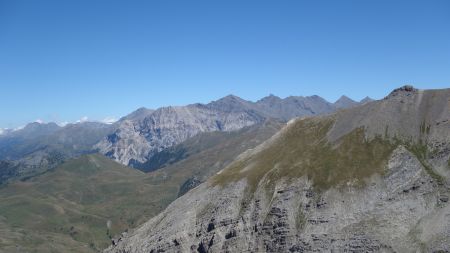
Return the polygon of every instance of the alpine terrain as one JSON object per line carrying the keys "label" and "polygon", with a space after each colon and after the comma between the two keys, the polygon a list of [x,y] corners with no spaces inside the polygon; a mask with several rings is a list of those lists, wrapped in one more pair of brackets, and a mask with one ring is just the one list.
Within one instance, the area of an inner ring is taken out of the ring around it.
{"label": "alpine terrain", "polygon": [[354,106],[366,101],[356,102],[346,97],[333,103],[329,102],[318,96],[303,97],[299,96],[292,96],[284,99],[271,95],[256,102],[246,101],[234,95],[230,95],[207,104],[196,104],[174,107],[165,107],[154,110],[142,108],[121,119],[117,124],[117,129],[97,144],[95,148],[105,155],[123,164],[143,168],[142,164],[146,163],[153,155],[167,148],[180,143],[202,132],[225,131],[233,131],[262,122],[267,119],[275,119],[281,121],[287,121],[298,116],[310,116],[331,113],[339,109]]}
{"label": "alpine terrain", "polygon": [[211,132],[228,132],[242,129],[249,126],[260,124],[268,120],[285,122],[297,116],[317,115],[330,113],[340,108],[350,107],[364,102],[356,102],[347,98],[344,104],[340,102],[331,103],[318,96],[305,97],[299,96],[292,96],[284,99],[271,95],[256,102],[246,101],[234,95],[230,95],[208,104],[197,104],[175,107],[163,107],[156,110],[141,108],[123,117],[117,122],[110,124],[98,122],[82,122],[60,126],[54,123],[32,122],[21,129],[11,130],[0,130],[0,185],[12,179],[25,179],[45,172],[56,167],[69,159],[88,154],[99,152],[123,164],[146,171],[154,169],[152,157],[158,153],[193,137],[200,133]]}
{"label": "alpine terrain", "polygon": [[[390,252],[450,252],[450,89],[436,90],[418,90],[410,86],[404,86],[393,91],[382,100],[369,102],[330,114],[314,117],[304,117],[292,120],[275,135],[255,148],[245,151],[226,167],[170,204],[164,211],[137,228],[114,239],[112,244],[105,252],[129,253],[142,252]],[[249,109],[232,117],[241,119],[238,124],[228,125],[226,119],[214,126],[231,129],[260,119]],[[194,106],[190,110],[199,110],[206,114],[207,108]],[[188,115],[187,109],[179,109]],[[344,98],[341,104],[348,104]],[[213,117],[219,120],[220,114]]]}
{"label": "alpine terrain", "polygon": [[10,180],[0,186],[0,252],[43,252],[98,252],[111,244],[111,238],[130,228],[136,227],[163,210],[174,200],[207,179],[232,161],[243,151],[253,148],[267,139],[280,129],[285,124],[269,120],[231,132],[209,132],[201,133],[179,144],[158,153],[146,164],[153,172],[147,173],[124,166],[99,154],[91,154],[72,159],[39,174],[17,180]]}

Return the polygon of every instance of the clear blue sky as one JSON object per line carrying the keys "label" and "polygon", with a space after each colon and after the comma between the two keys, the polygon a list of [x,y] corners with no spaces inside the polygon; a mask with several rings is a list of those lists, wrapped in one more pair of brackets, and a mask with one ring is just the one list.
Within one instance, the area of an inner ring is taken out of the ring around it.
{"label": "clear blue sky", "polygon": [[281,97],[292,95],[319,95],[333,102],[343,93],[357,100],[367,95],[379,99],[396,87],[409,83],[420,88],[439,88],[450,87],[450,1],[302,1],[298,0],[268,1],[229,1],[184,1],[96,1],[44,1],[0,0],[0,127],[16,127],[37,119],[48,121],[74,121],[84,116],[94,119],[102,119],[108,116],[122,116],[141,106],[155,108],[166,105],[181,105],[196,102],[208,102],[231,93],[250,100],[255,100],[272,93]]}

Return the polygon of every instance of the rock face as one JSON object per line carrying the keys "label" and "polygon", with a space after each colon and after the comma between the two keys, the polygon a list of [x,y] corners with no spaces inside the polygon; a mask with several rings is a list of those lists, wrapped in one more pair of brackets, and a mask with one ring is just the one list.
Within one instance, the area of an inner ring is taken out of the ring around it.
{"label": "rock face", "polygon": [[[144,163],[156,153],[162,150],[182,142],[187,139],[192,137],[201,132],[222,131],[232,131],[262,122],[266,119],[271,118],[286,121],[296,117],[326,114],[335,111],[338,107],[317,96],[307,97],[290,97],[283,99],[272,95],[255,102],[247,101],[232,95],[223,98],[208,104],[196,104],[179,107],[164,107],[154,111],[142,108],[121,119],[117,130],[97,144],[95,148],[107,156],[123,164],[139,167],[139,164]],[[348,104],[343,104],[338,108],[344,108]]]}
{"label": "rock face", "polygon": [[[388,96],[385,100],[373,102],[328,116],[300,119],[291,122],[273,137],[254,149],[244,153],[222,171],[170,204],[166,210],[137,229],[118,239],[118,243],[104,251],[125,253],[140,252],[418,252],[446,252],[450,250],[450,207],[448,200],[450,189],[450,122],[450,90],[423,91],[412,89],[402,89],[393,96]],[[373,123],[382,119],[388,130]],[[350,120],[352,114],[356,119]]]}
{"label": "rock face", "polygon": [[222,107],[215,110],[208,106],[196,104],[183,107],[169,107],[161,108],[139,121],[135,122],[127,120],[123,121],[116,132],[110,135],[96,146],[101,152],[121,163],[126,164],[141,163],[145,162],[147,158],[159,151],[172,146],[194,136],[200,132],[221,131],[231,131],[255,124],[264,120],[261,116],[244,109],[240,110],[233,108]]}

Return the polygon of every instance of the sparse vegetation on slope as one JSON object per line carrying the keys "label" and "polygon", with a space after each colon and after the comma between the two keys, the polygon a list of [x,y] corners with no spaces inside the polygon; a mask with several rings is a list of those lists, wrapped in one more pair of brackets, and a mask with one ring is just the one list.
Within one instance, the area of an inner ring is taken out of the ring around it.
{"label": "sparse vegetation on slope", "polygon": [[362,185],[365,178],[375,173],[383,173],[385,163],[397,144],[393,143],[378,136],[368,141],[365,137],[363,128],[359,128],[344,136],[332,144],[327,140],[326,135],[333,123],[333,118],[328,118],[314,118],[299,120],[289,126],[268,146],[250,158],[234,162],[227,170],[213,178],[214,184],[224,184],[231,181],[235,181],[246,177],[252,190],[259,184],[262,178],[266,175],[264,183],[270,188],[272,183],[282,178],[293,178],[305,176],[312,180],[316,188],[324,190],[343,183],[351,182],[357,185]]}
{"label": "sparse vegetation on slope", "polygon": [[53,171],[44,174],[24,182],[15,182],[0,188],[0,239],[0,248],[8,252],[15,250],[17,244],[23,250],[29,250],[35,252],[93,252],[101,249],[110,244],[110,237],[140,223],[153,216],[165,207],[173,199],[148,182],[144,173],[118,164],[100,155],[88,155],[68,162]]}

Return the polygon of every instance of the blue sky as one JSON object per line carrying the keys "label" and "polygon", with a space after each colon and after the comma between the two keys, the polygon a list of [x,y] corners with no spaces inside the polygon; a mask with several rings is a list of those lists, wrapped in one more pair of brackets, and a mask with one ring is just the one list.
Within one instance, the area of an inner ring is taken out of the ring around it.
{"label": "blue sky", "polygon": [[368,95],[375,98],[381,98],[394,88],[409,83],[420,88],[439,88],[450,87],[450,1],[275,1],[174,1],[170,0],[152,1],[74,1],[44,1],[0,0],[0,127],[13,128],[37,119],[47,121],[72,122],[85,116],[99,120],[108,117],[120,117],[142,106],[153,108],[168,105],[182,105],[197,102],[208,102],[231,93],[250,100],[256,100],[271,93],[283,97],[291,95],[319,95],[333,102],[343,93],[356,100]]}

